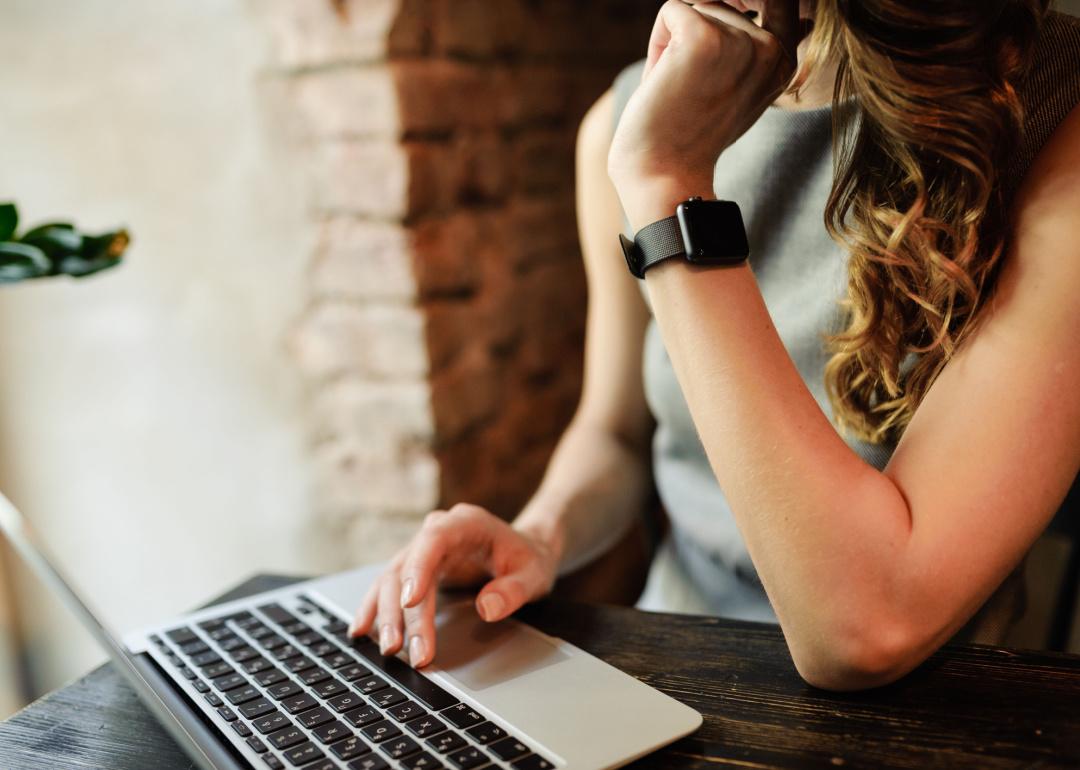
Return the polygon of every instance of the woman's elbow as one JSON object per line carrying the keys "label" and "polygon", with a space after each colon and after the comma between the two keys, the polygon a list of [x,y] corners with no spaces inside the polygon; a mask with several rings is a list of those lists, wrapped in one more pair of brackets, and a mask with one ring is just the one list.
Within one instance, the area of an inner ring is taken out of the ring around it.
{"label": "woman's elbow", "polygon": [[912,670],[924,660],[927,654],[917,637],[905,623],[876,623],[868,619],[857,627],[823,632],[815,643],[788,643],[796,669],[805,682],[817,688],[834,691],[851,691],[879,687],[893,682]]}

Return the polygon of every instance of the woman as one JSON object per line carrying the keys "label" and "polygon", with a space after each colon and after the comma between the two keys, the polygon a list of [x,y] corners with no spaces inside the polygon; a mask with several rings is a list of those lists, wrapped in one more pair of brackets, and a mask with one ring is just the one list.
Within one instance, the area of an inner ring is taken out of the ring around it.
{"label": "woman", "polygon": [[[730,0],[728,4],[669,1],[660,10],[642,74],[625,74],[586,116],[578,142],[579,218],[590,292],[584,389],[578,411],[555,453],[540,489],[511,525],[472,505],[432,513],[361,604],[352,630],[376,635],[387,654],[406,646],[414,666],[433,659],[436,582],[485,582],[476,599],[480,617],[495,621],[548,591],[556,578],[607,551],[641,515],[651,493],[650,466],[672,523],[642,598],[646,606],[779,621],[798,671],[810,684],[833,689],[869,688],[900,678],[968,624],[967,637],[990,639],[988,615],[1008,616],[1011,575],[1065,496],[1080,464],[1080,313],[1080,108],[1080,23],[1046,11],[1046,0]],[[715,196],[741,204],[753,253],[749,265],[701,268],[676,258],[652,266],[636,286],[613,240],[625,217],[631,233],[672,214],[682,200]],[[835,120],[836,173],[829,148]]]}

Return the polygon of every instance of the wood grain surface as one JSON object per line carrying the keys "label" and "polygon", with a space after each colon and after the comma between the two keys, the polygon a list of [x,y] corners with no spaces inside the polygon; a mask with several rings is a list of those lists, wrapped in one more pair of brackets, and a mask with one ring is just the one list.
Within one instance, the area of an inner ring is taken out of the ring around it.
{"label": "wood grain surface", "polygon": [[[633,764],[633,768],[1080,768],[1080,657],[962,645],[947,647],[898,684],[868,692],[835,695],[809,687],[797,676],[777,627],[710,618],[644,613],[630,609],[551,600],[528,608],[519,616],[550,634],[564,638],[704,713],[704,725],[693,735]],[[192,766],[108,664],[25,709],[0,726],[0,769],[17,770],[106,768],[110,770],[175,770]],[[264,576],[249,581],[222,599],[279,586],[288,579]]]}

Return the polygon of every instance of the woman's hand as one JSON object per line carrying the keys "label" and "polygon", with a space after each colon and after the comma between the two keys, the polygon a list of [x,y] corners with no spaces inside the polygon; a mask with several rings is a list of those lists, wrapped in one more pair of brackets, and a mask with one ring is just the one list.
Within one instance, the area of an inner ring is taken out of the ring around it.
{"label": "woman's hand", "polygon": [[461,586],[475,584],[489,577],[493,578],[477,593],[476,606],[480,618],[490,622],[505,618],[529,601],[549,593],[557,575],[558,557],[553,548],[538,538],[516,529],[479,506],[458,503],[448,511],[434,511],[426,517],[421,529],[409,544],[393,558],[388,569],[375,581],[360,605],[349,633],[355,637],[373,630],[383,654],[396,654],[408,639],[408,655],[413,666],[419,667],[431,661],[435,653],[435,634],[434,623],[437,590],[440,583]]}
{"label": "woman's hand", "polygon": [[713,169],[720,154],[749,128],[784,89],[794,75],[799,34],[799,0],[764,0],[761,27],[727,4],[702,2],[692,5],[680,0],[669,0],[662,7],[654,25],[642,81],[625,108],[613,138],[608,161],[609,171],[634,230],[673,213],[676,204],[691,195],[712,196]]}

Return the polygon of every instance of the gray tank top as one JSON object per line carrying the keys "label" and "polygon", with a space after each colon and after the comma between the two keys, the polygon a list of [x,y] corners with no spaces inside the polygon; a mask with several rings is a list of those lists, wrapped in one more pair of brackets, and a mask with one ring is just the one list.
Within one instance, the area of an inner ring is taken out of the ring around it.
{"label": "gray tank top", "polygon": [[[846,287],[846,253],[829,237],[824,225],[824,208],[832,184],[831,107],[800,111],[771,108],[721,156],[714,171],[716,197],[739,202],[752,250],[750,263],[778,333],[811,393],[830,420],[833,413],[824,389],[825,334],[837,330],[841,320],[838,303]],[[657,424],[653,440],[653,466],[658,493],[671,521],[670,535],[652,569],[678,569],[694,598],[668,607],[654,599],[649,608],[698,611],[742,619],[776,621],[728,504],[711,469],[654,319],[647,327],[643,353],[643,371],[646,397]],[[1023,140],[1014,165],[1001,181],[1010,195],[1044,142],[1080,98],[1080,20],[1054,13],[1049,16],[1036,60],[1023,94],[1028,109]],[[640,79],[643,61],[624,69],[613,84],[616,122]],[[850,447],[875,468],[883,469],[895,447],[847,439]],[[677,563],[658,566],[665,558]]]}

